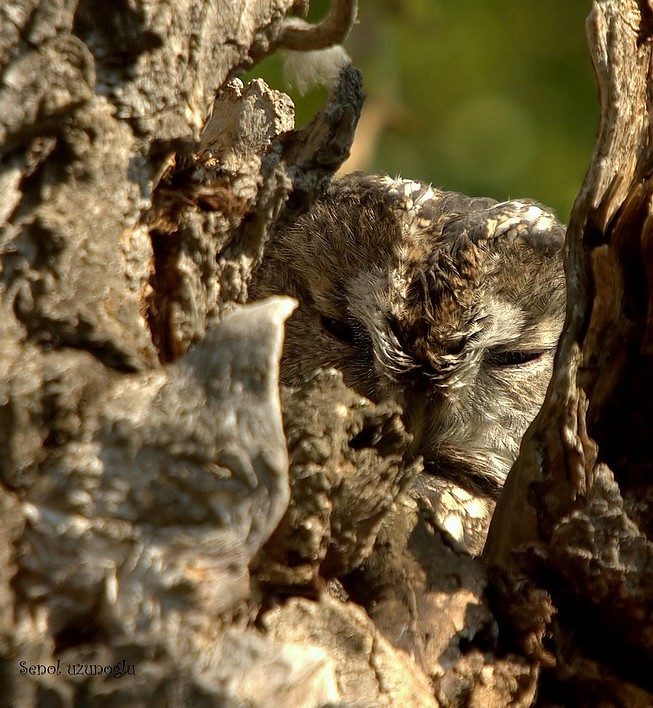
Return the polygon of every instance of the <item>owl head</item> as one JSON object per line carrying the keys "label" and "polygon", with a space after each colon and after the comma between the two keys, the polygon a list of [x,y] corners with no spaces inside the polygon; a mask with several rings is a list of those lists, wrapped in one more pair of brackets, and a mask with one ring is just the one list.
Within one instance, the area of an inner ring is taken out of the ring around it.
{"label": "owl head", "polygon": [[562,260],[565,229],[548,209],[530,200],[497,201],[440,191],[422,183],[356,173],[334,181],[325,195],[304,215],[275,235],[253,288],[255,298],[283,292],[298,298],[300,305],[288,323],[282,367],[283,383],[296,386],[320,367],[340,369],[347,384],[371,400],[394,399],[402,406],[406,425],[413,436],[413,452],[423,456],[425,471],[492,497],[497,495],[517,454],[522,435],[544,399],[565,314],[565,285]]}

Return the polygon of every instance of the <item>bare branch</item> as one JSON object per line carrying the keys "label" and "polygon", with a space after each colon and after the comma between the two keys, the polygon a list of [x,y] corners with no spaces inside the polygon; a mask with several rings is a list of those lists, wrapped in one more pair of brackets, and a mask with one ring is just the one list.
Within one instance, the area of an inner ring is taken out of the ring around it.
{"label": "bare branch", "polygon": [[357,13],[357,0],[333,0],[329,13],[325,19],[318,25],[312,25],[300,19],[287,20],[283,25],[277,40],[278,46],[296,51],[311,51],[324,49],[337,44],[342,44],[347,37],[356,19]]}

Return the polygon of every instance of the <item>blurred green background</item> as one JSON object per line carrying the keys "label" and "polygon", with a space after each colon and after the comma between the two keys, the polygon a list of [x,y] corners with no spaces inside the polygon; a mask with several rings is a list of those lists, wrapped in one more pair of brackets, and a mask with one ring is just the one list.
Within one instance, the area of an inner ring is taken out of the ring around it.
{"label": "blurred green background", "polygon": [[[584,27],[592,2],[585,0],[359,0],[359,20],[345,45],[356,66],[363,71],[367,99],[350,167],[424,180],[441,188],[497,198],[532,197],[553,207],[565,222],[589,162],[599,115]],[[324,91],[315,90],[303,97],[288,87],[283,75],[283,58],[277,54],[256,67],[244,79],[262,75],[272,86],[288,91],[295,102],[300,126],[312,117],[325,98]],[[309,20],[318,21],[328,9],[328,0],[312,0]]]}

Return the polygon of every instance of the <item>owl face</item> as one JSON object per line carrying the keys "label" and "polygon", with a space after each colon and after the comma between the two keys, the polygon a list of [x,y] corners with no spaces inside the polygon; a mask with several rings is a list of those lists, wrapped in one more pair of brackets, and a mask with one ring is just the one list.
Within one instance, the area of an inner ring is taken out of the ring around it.
{"label": "owl face", "polygon": [[342,371],[346,383],[371,400],[395,399],[403,408],[406,425],[413,436],[413,452],[423,456],[427,473],[450,478],[490,497],[497,495],[517,454],[521,437],[542,403],[552,371],[553,360],[564,317],[565,292],[562,256],[564,229],[550,212],[531,201],[498,202],[439,191],[416,182],[355,174],[334,182],[325,197],[273,242],[253,289],[256,298],[282,292],[296,297],[301,304],[288,323],[282,368],[284,384],[297,385],[317,369],[333,367]]}

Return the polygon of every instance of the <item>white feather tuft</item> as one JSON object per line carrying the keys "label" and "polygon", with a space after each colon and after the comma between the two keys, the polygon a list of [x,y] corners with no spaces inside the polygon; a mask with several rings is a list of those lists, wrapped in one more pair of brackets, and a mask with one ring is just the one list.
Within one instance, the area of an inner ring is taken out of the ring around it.
{"label": "white feather tuft", "polygon": [[298,52],[287,50],[284,66],[285,78],[289,85],[295,88],[303,95],[316,86],[324,86],[329,89],[336,84],[340,73],[343,68],[351,63],[351,59],[342,46],[337,45],[323,50],[308,52]]}

